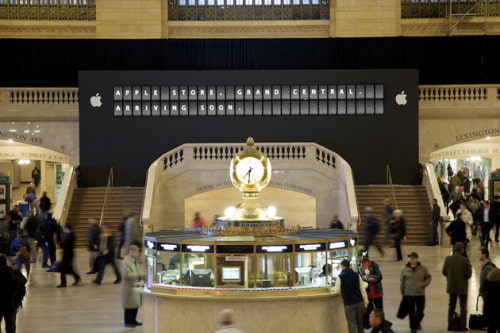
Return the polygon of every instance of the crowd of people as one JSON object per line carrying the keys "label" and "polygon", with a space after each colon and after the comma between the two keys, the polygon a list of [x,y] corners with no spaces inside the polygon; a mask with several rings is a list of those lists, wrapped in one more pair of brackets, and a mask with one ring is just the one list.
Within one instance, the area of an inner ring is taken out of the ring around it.
{"label": "crowd of people", "polygon": [[[16,301],[16,285],[22,282],[24,288],[34,285],[35,281],[32,276],[32,265],[36,264],[39,250],[41,251],[41,267],[46,268],[48,272],[56,272],[60,274],[60,282],[57,288],[65,288],[67,284],[66,276],[71,275],[74,279],[74,286],[79,285],[82,280],[73,264],[75,255],[74,250],[76,238],[71,223],[67,223],[62,226],[52,217],[50,200],[45,192],[38,200],[33,187],[29,185],[25,198],[30,203],[26,216],[20,211],[19,205],[14,205],[0,224],[0,321],[5,320],[6,333],[16,333],[16,314],[22,303],[22,299]],[[88,238],[89,264],[90,270],[86,274],[96,274],[93,284],[100,285],[103,279],[106,266],[111,265],[115,274],[114,284],[121,283],[123,277],[122,290],[122,305],[124,309],[124,326],[129,327],[134,327],[142,324],[136,320],[137,311],[141,304],[141,296],[136,287],[142,283],[143,275],[139,269],[137,260],[142,244],[142,232],[139,222],[137,213],[126,210],[119,228],[120,236],[120,245],[116,247],[112,230],[108,225],[99,225],[96,219],[89,219]],[[123,260],[122,269],[119,269],[116,260]],[[60,259],[56,257],[58,247],[62,250]],[[24,267],[25,275],[21,274]]]}
{"label": "crowd of people", "polygon": [[[446,277],[447,292],[449,296],[447,320],[447,331],[467,331],[467,306],[468,282],[472,275],[472,267],[468,254],[472,251],[469,246],[473,236],[477,234],[480,246],[476,256],[481,263],[479,282],[479,294],[484,300],[481,328],[488,328],[488,333],[500,332],[500,319],[497,302],[500,295],[500,271],[489,258],[490,233],[495,226],[494,240],[499,243],[498,230],[500,226],[500,198],[495,195],[495,201],[490,205],[488,201],[483,201],[479,204],[469,205],[465,199],[449,211],[454,217],[445,230],[450,237],[450,241],[453,248],[453,254],[445,258],[441,273]],[[390,200],[386,198],[380,222],[374,215],[370,207],[365,208],[363,228],[365,236],[364,249],[359,251],[359,262],[358,273],[355,273],[348,260],[341,261],[341,271],[337,280],[336,291],[342,295],[349,329],[349,333],[360,333],[372,326],[372,332],[392,332],[391,323],[385,319],[383,303],[382,270],[377,263],[369,259],[368,252],[371,246],[375,246],[382,258],[386,253],[375,236],[384,229],[385,240],[390,242],[390,247],[395,248],[397,261],[402,261],[401,240],[406,239],[406,226],[402,211],[393,209]],[[408,256],[408,261],[401,270],[400,283],[401,300],[396,316],[402,319],[408,316],[410,332],[414,333],[422,329],[421,323],[424,316],[425,304],[425,289],[430,285],[432,278],[431,271],[421,263],[417,252],[411,252]],[[430,246],[438,245],[438,223],[442,222],[440,209],[437,199],[432,199],[430,217],[431,235]],[[473,196],[469,196],[469,201],[476,200]],[[459,313],[455,312],[459,301]],[[469,207],[475,207],[474,211]]]}

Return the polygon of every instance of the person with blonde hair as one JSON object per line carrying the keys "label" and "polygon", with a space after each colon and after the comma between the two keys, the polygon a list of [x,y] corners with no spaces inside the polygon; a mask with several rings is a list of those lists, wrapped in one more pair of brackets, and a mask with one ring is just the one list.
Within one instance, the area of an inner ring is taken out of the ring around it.
{"label": "person with blonde hair", "polygon": [[213,333],[244,333],[243,331],[233,326],[234,322],[234,311],[231,309],[224,309],[219,313],[218,318],[218,323],[221,327],[216,331]]}

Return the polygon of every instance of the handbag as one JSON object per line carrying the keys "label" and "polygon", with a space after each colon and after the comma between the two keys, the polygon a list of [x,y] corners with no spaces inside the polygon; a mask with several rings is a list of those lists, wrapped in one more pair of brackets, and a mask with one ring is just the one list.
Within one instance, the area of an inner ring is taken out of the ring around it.
{"label": "handbag", "polygon": [[401,300],[399,307],[398,306],[397,318],[402,319],[403,319],[409,314],[409,310],[408,305],[403,295],[403,297]]}
{"label": "handbag", "polygon": [[477,313],[478,311],[478,305],[479,295],[477,296],[476,305],[476,314],[471,314],[469,318],[469,328],[472,329],[480,330],[484,327],[486,326],[485,319],[484,315]]}
{"label": "handbag", "polygon": [[61,261],[57,261],[53,263],[50,267],[49,271],[52,272],[61,272],[62,267],[62,263]]}
{"label": "handbag", "polygon": [[31,255],[29,251],[27,250],[26,246],[21,246],[17,254],[17,255],[21,260],[26,261],[30,261],[31,257]]}

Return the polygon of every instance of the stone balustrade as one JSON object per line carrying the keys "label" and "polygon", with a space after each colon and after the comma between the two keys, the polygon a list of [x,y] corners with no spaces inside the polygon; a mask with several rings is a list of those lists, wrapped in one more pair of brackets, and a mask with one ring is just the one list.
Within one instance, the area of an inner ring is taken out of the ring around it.
{"label": "stone balustrade", "polygon": [[[78,120],[78,88],[0,88],[0,120],[21,120],[30,118],[41,120],[55,119],[62,120]],[[477,112],[490,112],[494,115],[500,107],[500,84],[495,85],[419,85],[419,101],[421,116],[431,109],[433,117],[441,117],[445,113],[453,112],[456,116],[463,110],[470,113],[472,105]],[[225,153],[214,148],[210,151],[203,151],[201,147],[197,154],[201,157],[207,155],[214,155],[221,156]],[[273,150],[268,153],[279,155],[287,153],[279,150]],[[330,158],[321,155],[323,152],[317,152],[317,159]],[[301,154],[298,147],[297,151],[293,150],[292,154]],[[333,166],[336,161],[332,160]]]}
{"label": "stone balustrade", "polygon": [[13,121],[28,120],[32,121],[36,120],[40,121],[44,120],[67,121],[74,121],[78,120],[78,88],[33,88],[0,88],[0,110],[3,110],[0,114],[0,121]]}

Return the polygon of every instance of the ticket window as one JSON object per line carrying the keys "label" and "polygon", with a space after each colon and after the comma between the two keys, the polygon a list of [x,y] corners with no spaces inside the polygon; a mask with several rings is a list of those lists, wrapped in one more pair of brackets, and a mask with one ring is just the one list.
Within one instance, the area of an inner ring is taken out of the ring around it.
{"label": "ticket window", "polygon": [[349,260],[349,253],[347,248],[345,249],[339,249],[332,251],[327,252],[327,264],[330,270],[330,274],[332,282],[334,282],[337,278],[341,271],[341,269],[340,264],[342,260],[347,259]]}
{"label": "ticket window", "polygon": [[291,275],[292,269],[292,253],[282,253],[280,254],[261,254],[257,256],[255,283],[256,287],[279,287],[292,286],[293,283]]}
{"label": "ticket window", "polygon": [[217,255],[217,280],[216,287],[223,287],[254,288],[254,283],[253,273],[254,271],[254,257],[247,255]]}
{"label": "ticket window", "polygon": [[295,286],[318,286],[331,284],[331,271],[327,265],[326,254],[325,252],[306,252],[296,254],[295,265],[296,263],[295,272]]}
{"label": "ticket window", "polygon": [[182,285],[197,287],[213,287],[215,278],[214,271],[214,254],[189,253],[182,254],[181,271]]}
{"label": "ticket window", "polygon": [[159,251],[156,262],[157,275],[157,284],[167,284],[176,285],[180,283],[180,261],[181,255],[180,253]]}

